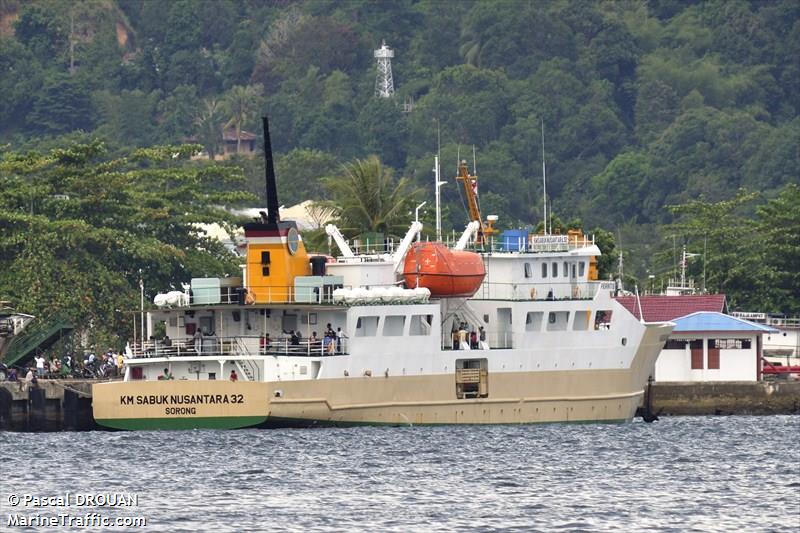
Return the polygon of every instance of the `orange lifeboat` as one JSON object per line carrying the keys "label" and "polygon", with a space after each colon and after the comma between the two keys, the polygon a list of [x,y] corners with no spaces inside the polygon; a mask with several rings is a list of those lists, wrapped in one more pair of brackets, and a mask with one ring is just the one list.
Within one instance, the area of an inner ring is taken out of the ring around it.
{"label": "orange lifeboat", "polygon": [[473,295],[478,289],[485,275],[485,270],[483,262],[479,254],[473,252],[452,250],[442,243],[432,242],[419,242],[413,244],[405,256],[403,271],[406,286],[410,288],[424,287],[430,289],[432,297],[468,297]]}

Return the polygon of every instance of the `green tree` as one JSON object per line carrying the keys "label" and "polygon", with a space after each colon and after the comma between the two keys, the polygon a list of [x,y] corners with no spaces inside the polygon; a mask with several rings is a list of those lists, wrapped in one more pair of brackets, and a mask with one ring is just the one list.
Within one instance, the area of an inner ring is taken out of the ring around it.
{"label": "green tree", "polygon": [[348,236],[355,236],[365,232],[381,232],[387,235],[399,236],[405,232],[411,219],[408,214],[416,205],[421,190],[414,188],[408,178],[394,179],[392,169],[384,166],[376,155],[344,165],[342,175],[334,178],[326,178],[324,182],[332,199],[327,205],[331,208],[341,231]]}
{"label": "green tree", "polygon": [[237,153],[240,153],[241,143],[241,132],[245,124],[254,119],[261,107],[261,95],[263,92],[263,86],[259,84],[254,85],[242,86],[233,86],[225,95],[222,104],[229,118],[224,127],[229,127],[234,126],[237,140]]}
{"label": "green tree", "polygon": [[102,143],[94,142],[41,153],[0,152],[0,287],[0,295],[16,302],[20,308],[40,316],[59,310],[72,317],[93,343],[129,334],[130,315],[124,312],[138,308],[138,276],[144,277],[148,300],[159,290],[180,289],[179,283],[193,277],[236,274],[238,261],[217,242],[206,237],[196,224],[211,222],[234,223],[234,218],[219,206],[251,197],[235,191],[242,175],[234,168],[195,164],[186,161],[198,146],[169,146],[132,151],[117,159],[110,158]]}

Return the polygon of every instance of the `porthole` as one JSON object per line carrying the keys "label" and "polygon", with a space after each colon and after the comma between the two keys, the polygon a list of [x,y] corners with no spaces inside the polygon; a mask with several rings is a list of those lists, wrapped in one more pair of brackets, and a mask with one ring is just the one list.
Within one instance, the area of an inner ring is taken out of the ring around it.
{"label": "porthole", "polygon": [[625,337],[624,336],[621,340],[622,347],[627,345],[627,338]]}

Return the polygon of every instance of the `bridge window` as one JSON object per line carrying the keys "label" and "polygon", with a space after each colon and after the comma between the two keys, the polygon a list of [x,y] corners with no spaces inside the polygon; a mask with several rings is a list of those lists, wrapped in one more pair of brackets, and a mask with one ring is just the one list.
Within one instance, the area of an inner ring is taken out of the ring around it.
{"label": "bridge window", "polygon": [[589,329],[590,320],[591,316],[591,310],[578,310],[575,314],[573,325],[573,330],[578,331],[584,331]]}
{"label": "bridge window", "polygon": [[553,262],[552,265],[552,277],[556,278],[557,276],[558,278],[558,264],[557,262]]}
{"label": "bridge window", "polygon": [[525,264],[524,262],[524,274],[525,278],[530,278],[532,277],[532,273],[531,264],[526,262]]}
{"label": "bridge window", "polygon": [[409,328],[409,335],[414,336],[423,336],[430,335],[432,331],[433,316],[430,314],[425,315],[412,315],[411,318]]}
{"label": "bridge window", "polygon": [[363,316],[358,318],[356,328],[355,337],[367,337],[376,336],[377,332],[379,316]]}
{"label": "bridge window", "polygon": [[548,263],[544,262],[542,264],[542,278],[547,278],[547,264]]}
{"label": "bridge window", "polygon": [[595,317],[594,328],[596,330],[609,330],[611,326],[612,310],[598,310]]}
{"label": "bridge window", "polygon": [[567,325],[569,317],[569,311],[558,311],[556,312],[550,312],[548,318],[547,331],[562,331],[567,329]]}
{"label": "bridge window", "polygon": [[541,327],[543,318],[543,312],[528,312],[526,318],[526,331],[541,331]]}
{"label": "bridge window", "polygon": [[578,276],[579,274],[579,277],[583,278],[585,274],[585,262],[581,261],[578,265],[579,269]]}
{"label": "bridge window", "polygon": [[564,277],[568,277],[569,275],[569,271],[568,264],[565,260],[565,262],[563,262],[563,272],[562,276]]}
{"label": "bridge window", "polygon": [[405,321],[405,315],[389,315],[384,318],[383,335],[386,336],[402,336],[404,331]]}

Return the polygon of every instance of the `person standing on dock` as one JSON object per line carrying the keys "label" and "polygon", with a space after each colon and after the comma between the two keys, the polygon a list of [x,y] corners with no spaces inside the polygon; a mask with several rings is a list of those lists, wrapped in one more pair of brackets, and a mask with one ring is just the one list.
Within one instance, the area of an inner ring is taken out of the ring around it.
{"label": "person standing on dock", "polygon": [[41,354],[35,357],[37,375],[39,378],[43,378],[45,375],[45,359]]}

